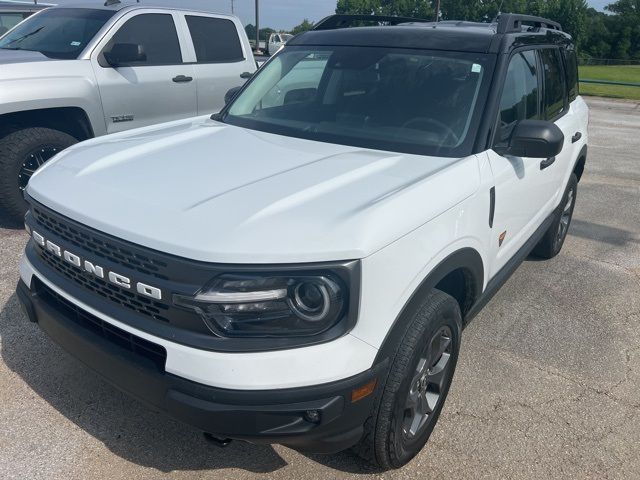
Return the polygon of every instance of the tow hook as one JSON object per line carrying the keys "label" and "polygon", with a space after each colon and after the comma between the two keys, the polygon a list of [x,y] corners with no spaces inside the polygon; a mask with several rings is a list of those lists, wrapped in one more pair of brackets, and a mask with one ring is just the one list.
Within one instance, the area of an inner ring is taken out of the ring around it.
{"label": "tow hook", "polygon": [[228,438],[220,438],[206,432],[203,433],[205,439],[209,442],[218,447],[221,448],[227,447],[232,441],[232,439]]}

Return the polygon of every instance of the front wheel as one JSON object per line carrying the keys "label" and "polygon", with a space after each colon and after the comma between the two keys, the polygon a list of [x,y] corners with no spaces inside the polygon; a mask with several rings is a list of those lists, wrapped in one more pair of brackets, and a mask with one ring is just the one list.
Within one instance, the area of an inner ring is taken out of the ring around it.
{"label": "front wheel", "polygon": [[550,259],[556,256],[561,250],[566,238],[571,222],[577,196],[577,191],[578,181],[576,175],[572,173],[560,204],[555,214],[554,220],[549,228],[540,241],[532,251],[533,255],[545,259]]}
{"label": "front wheel", "polygon": [[13,220],[20,221],[26,213],[28,206],[23,196],[23,192],[32,176],[37,169],[59,152],[76,143],[76,139],[66,133],[51,129],[39,128],[27,128],[15,131],[0,139],[0,206]]}
{"label": "front wheel", "polygon": [[411,321],[403,338],[399,343],[384,387],[371,416],[365,424],[365,431],[360,442],[355,448],[356,452],[371,462],[384,469],[400,468],[411,460],[423,448],[435,427],[449,390],[457,362],[461,339],[462,321],[459,305],[452,297],[438,290],[432,290]]}

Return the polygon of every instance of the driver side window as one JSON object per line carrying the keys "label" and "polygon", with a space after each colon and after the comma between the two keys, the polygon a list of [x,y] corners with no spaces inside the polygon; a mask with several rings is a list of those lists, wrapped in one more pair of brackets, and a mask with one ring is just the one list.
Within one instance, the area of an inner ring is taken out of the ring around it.
{"label": "driver side window", "polygon": [[512,57],[508,68],[500,104],[500,128],[498,139],[500,143],[507,142],[517,122],[527,119],[540,119],[539,102],[538,69],[535,51],[529,50],[517,54]]}
{"label": "driver side window", "polygon": [[115,44],[127,44],[140,45],[146,59],[127,65],[133,66],[177,65],[182,63],[182,56],[177,32],[172,15],[166,14],[147,13],[138,15],[130,19],[117,31],[102,52],[110,52]]}

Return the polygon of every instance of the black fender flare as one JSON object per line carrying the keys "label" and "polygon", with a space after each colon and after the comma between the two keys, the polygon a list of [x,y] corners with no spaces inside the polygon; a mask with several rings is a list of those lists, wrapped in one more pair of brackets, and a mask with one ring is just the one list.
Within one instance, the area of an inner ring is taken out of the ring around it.
{"label": "black fender flare", "polygon": [[452,253],[443,260],[433,269],[427,275],[405,304],[391,326],[375,358],[374,365],[392,358],[397,345],[405,334],[410,322],[420,306],[424,297],[444,278],[450,273],[461,268],[465,269],[470,275],[475,286],[474,301],[481,295],[484,282],[484,267],[481,255],[474,248],[463,248]]}

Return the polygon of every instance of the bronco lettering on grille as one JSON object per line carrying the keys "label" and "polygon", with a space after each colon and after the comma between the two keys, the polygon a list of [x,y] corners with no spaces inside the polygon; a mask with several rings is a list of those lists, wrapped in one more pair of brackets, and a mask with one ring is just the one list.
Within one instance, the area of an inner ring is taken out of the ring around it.
{"label": "bronco lettering on grille", "polygon": [[161,289],[139,282],[133,282],[130,278],[120,274],[106,269],[63,248],[47,239],[37,231],[33,230],[32,237],[35,243],[52,254],[62,259],[66,262],[91,274],[98,278],[106,281],[124,289],[130,290],[134,287],[138,294],[157,300],[162,300],[162,293]]}

